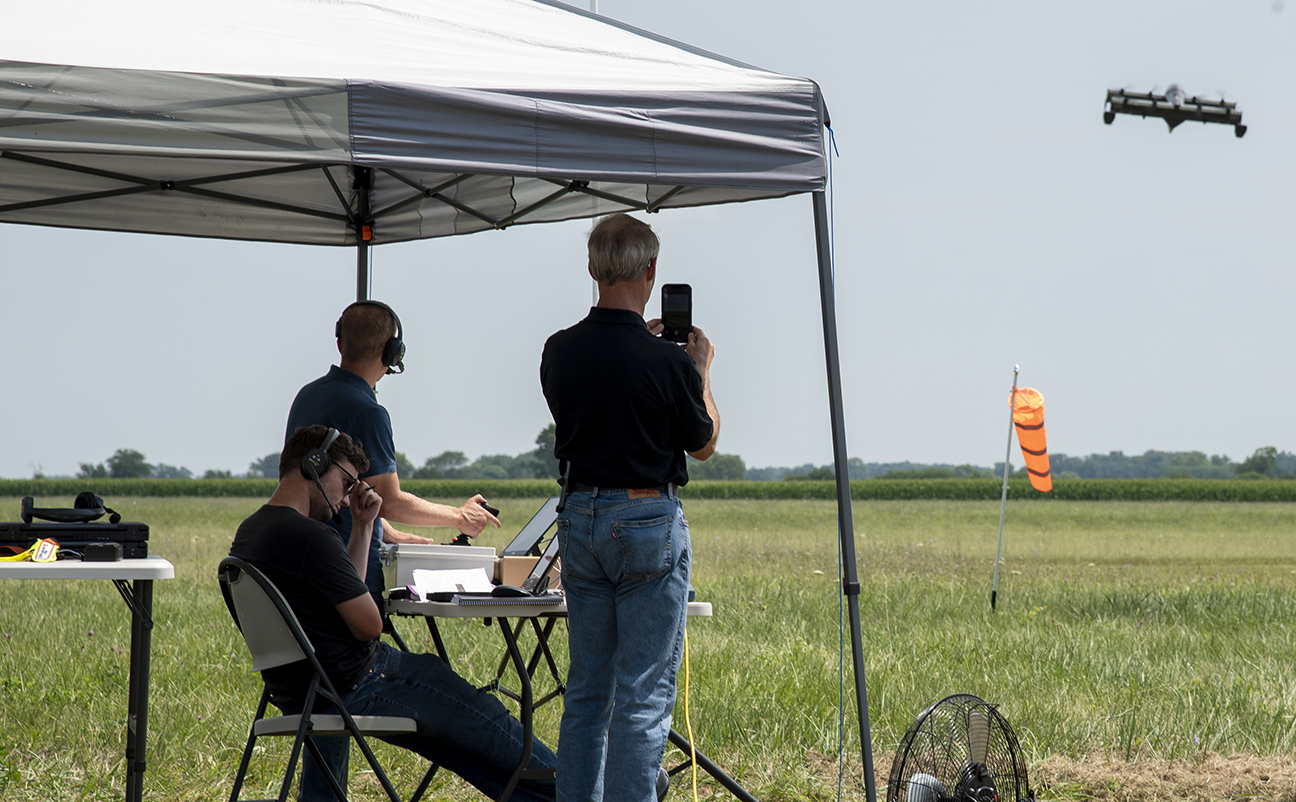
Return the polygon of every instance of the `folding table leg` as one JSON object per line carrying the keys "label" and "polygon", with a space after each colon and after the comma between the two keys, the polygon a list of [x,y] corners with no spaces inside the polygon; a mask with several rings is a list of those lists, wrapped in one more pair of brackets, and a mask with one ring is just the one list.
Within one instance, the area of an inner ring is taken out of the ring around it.
{"label": "folding table leg", "polygon": [[142,784],[146,766],[146,741],[152,619],[151,610],[153,580],[135,580],[131,594],[131,636],[126,744],[126,771],[125,794],[126,802],[139,802],[142,795]]}
{"label": "folding table leg", "polygon": [[669,740],[687,756],[695,755],[697,765],[709,774],[735,797],[743,802],[757,802],[757,800],[736,781],[710,760],[699,750],[692,746],[686,738],[672,728],[668,733]]}
{"label": "folding table leg", "polygon": [[383,633],[389,635],[400,651],[407,653],[411,651],[406,642],[394,625],[394,620],[389,616],[383,613],[382,617],[383,627]]}
{"label": "folding table leg", "polygon": [[551,676],[557,685],[559,695],[565,692],[565,684],[549,646],[549,639],[558,618],[549,618],[542,627],[536,618],[531,618],[531,623],[537,637],[537,645],[527,669],[533,677],[538,665],[540,656],[543,655]]}
{"label": "folding table leg", "polygon": [[450,664],[450,660],[445,646],[440,634],[435,618],[429,615],[425,617],[425,621],[439,656],[448,667]]}
{"label": "folding table leg", "polygon": [[505,618],[497,618],[502,633],[508,649],[508,653],[518,673],[520,686],[519,718],[523,726],[523,750],[519,763],[498,799],[502,802],[510,797],[530,761],[532,753],[533,725],[532,690],[525,663],[519,650],[514,632]]}

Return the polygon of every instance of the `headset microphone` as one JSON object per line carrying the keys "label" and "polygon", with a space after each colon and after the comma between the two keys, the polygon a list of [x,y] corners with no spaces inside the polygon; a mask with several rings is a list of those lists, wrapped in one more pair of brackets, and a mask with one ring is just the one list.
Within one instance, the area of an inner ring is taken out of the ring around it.
{"label": "headset microphone", "polygon": [[316,477],[315,482],[332,514],[329,522],[337,526],[342,525],[344,521],[340,513],[341,508],[334,508],[329,499],[318,477]]}

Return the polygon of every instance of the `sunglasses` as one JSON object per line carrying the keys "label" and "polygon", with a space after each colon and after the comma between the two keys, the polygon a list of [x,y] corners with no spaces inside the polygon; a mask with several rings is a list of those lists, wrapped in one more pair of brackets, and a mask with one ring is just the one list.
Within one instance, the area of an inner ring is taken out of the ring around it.
{"label": "sunglasses", "polygon": [[339,464],[335,463],[336,467],[344,473],[348,477],[348,481],[344,485],[344,496],[349,496],[359,482],[359,479],[344,468]]}

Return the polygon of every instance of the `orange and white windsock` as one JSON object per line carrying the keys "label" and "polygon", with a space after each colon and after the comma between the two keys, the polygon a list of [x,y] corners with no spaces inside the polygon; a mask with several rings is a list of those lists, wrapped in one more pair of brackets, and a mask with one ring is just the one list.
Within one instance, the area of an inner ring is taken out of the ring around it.
{"label": "orange and white windsock", "polygon": [[1030,482],[1035,489],[1041,492],[1049,492],[1052,488],[1046,441],[1044,410],[1044,400],[1041,394],[1033,388],[1023,387],[1016,389],[1010,400],[1013,410],[1013,419]]}

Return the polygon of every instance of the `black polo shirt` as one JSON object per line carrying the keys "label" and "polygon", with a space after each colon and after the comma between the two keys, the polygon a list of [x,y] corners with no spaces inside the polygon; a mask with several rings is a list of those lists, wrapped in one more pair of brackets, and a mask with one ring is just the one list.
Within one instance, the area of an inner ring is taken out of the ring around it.
{"label": "black polo shirt", "polygon": [[[380,641],[358,641],[335,606],[359,597],[368,592],[365,582],[361,581],[343,544],[329,525],[304,516],[292,508],[266,504],[240,524],[229,553],[250,563],[275,584],[293,611],[311,643],[320,662],[339,691],[344,693],[370,669],[376,657]],[[265,670],[262,677],[280,709],[297,710],[303,702],[312,671],[304,660]]]}
{"label": "black polo shirt", "polygon": [[603,487],[630,488],[688,482],[685,452],[700,450],[711,438],[713,425],[703,399],[702,382],[692,358],[679,345],[650,335],[643,318],[632,311],[595,307],[583,321],[550,337],[545,345],[540,369],[542,389],[556,424],[555,457],[570,462],[572,481]]}

